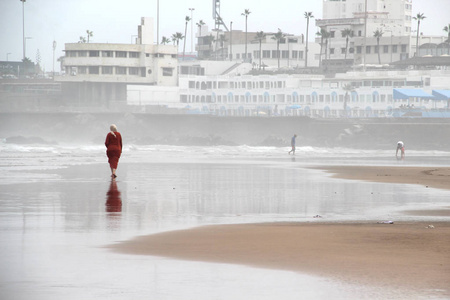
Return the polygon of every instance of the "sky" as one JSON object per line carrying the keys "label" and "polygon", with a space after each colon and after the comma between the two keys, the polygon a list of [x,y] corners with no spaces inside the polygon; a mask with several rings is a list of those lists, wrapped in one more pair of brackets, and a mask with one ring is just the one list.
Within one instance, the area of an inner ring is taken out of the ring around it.
{"label": "sky", "polygon": [[[86,36],[86,29],[94,32],[90,42],[101,43],[130,43],[137,33],[137,27],[140,23],[141,17],[154,17],[155,39],[156,40],[157,0],[26,0],[24,7],[25,17],[26,56],[36,63],[38,50],[42,67],[47,71],[52,71],[53,63],[53,41],[56,41],[55,60],[64,54],[64,43],[77,43],[81,36]],[[285,33],[299,35],[306,32],[306,22],[303,13],[310,10],[317,19],[322,18],[322,0],[281,0],[275,1],[251,0],[220,0],[221,16],[227,26],[233,21],[233,30],[245,30],[245,17],[241,15],[247,8],[251,12],[248,18],[248,31],[276,32],[279,28]],[[194,23],[194,39],[196,30],[195,23],[202,19],[212,29],[214,25],[212,14],[212,0],[159,0],[160,24],[159,36],[169,37],[176,32],[184,33],[186,15],[192,17],[189,8],[195,8],[192,12]],[[21,61],[23,54],[23,32],[22,4],[21,0],[0,0],[0,61]],[[422,22],[420,31],[427,35],[444,35],[443,27],[450,23],[450,0],[414,0],[413,5],[413,16],[420,12],[428,17]],[[186,44],[186,51],[191,51],[191,26],[189,23]],[[310,25],[310,35],[314,34],[317,30],[313,21]]]}

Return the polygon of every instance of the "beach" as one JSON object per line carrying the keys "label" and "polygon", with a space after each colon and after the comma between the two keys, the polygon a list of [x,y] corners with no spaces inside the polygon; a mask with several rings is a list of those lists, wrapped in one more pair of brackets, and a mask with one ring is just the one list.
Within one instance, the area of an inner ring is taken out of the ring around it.
{"label": "beach", "polygon": [[[442,297],[450,297],[450,222],[396,222],[390,221],[374,222],[320,222],[320,215],[314,221],[295,223],[296,222],[221,225],[209,226],[145,236],[111,246],[116,251],[130,254],[162,256],[186,260],[239,264],[265,268],[304,272],[321,276],[327,276],[347,282],[405,290]],[[332,173],[334,177],[357,180],[420,185],[425,188],[432,187],[443,189],[450,189],[450,168],[347,166],[322,166],[317,168]],[[450,217],[450,205],[439,210],[425,210],[405,211],[406,214],[415,215]]]}
{"label": "beach", "polygon": [[[397,161],[390,150],[359,151],[352,149],[298,147],[295,157],[287,154],[288,147],[223,146],[219,147],[127,144],[119,165],[117,179],[112,182],[103,145],[28,145],[0,144],[0,257],[0,298],[5,299],[174,299],[331,299],[448,299],[449,257],[449,190],[432,184],[446,179],[450,154],[410,150],[405,161]],[[420,174],[424,172],[437,179],[430,182],[395,181],[395,172],[413,174],[413,169]],[[357,180],[341,177],[349,168]],[[386,182],[368,178],[370,174],[390,181]],[[374,166],[383,166],[381,174]],[[363,170],[375,170],[363,176]]]}

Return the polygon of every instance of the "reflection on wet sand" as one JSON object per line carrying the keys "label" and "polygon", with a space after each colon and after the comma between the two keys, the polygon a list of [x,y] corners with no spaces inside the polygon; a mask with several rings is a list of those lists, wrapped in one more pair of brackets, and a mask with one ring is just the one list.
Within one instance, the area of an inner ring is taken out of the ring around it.
{"label": "reflection on wet sand", "polygon": [[109,189],[106,195],[107,197],[105,206],[106,208],[106,212],[110,213],[117,212],[121,212],[122,210],[122,205],[121,194],[117,186],[117,183],[115,179],[112,179],[110,185]]}

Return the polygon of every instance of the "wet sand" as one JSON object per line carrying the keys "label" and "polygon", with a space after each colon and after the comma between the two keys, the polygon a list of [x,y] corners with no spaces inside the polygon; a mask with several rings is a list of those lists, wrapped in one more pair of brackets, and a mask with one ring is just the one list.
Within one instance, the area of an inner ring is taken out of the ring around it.
{"label": "wet sand", "polygon": [[416,184],[421,185],[427,188],[429,187],[443,189],[450,189],[450,167],[414,167],[370,166],[327,166],[325,167],[319,167],[316,169],[321,169],[334,174],[333,176],[337,178],[377,182],[390,183]]}
{"label": "wet sand", "polygon": [[[431,223],[415,222],[405,222],[390,224],[380,224],[376,222],[360,223],[322,223],[319,218],[310,223],[274,223],[206,226],[187,230],[167,232],[138,238],[111,246],[115,251],[131,254],[163,256],[177,259],[246,265],[258,267],[304,272],[316,275],[328,277],[359,285],[370,285],[394,289],[417,290],[417,293],[442,297],[450,296],[450,222],[435,222]],[[450,168],[408,167],[355,167],[351,166],[339,167],[320,167],[335,174],[336,177],[381,182],[418,184],[430,187],[450,189]],[[444,206],[441,211],[410,211],[405,213],[415,215],[430,215],[450,216],[450,209]]]}

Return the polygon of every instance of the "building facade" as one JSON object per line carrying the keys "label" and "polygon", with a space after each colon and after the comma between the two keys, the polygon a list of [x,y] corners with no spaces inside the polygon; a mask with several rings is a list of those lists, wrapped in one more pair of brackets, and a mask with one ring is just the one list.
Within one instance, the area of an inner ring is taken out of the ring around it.
{"label": "building facade", "polygon": [[[323,0],[323,19],[316,20],[316,25],[330,34],[325,40],[328,55],[323,61],[331,60],[348,59],[352,60],[354,65],[377,64],[381,65],[411,57],[411,22],[412,0]],[[316,42],[323,43],[323,39],[317,37]]]}
{"label": "building facade", "polygon": [[135,44],[75,43],[65,44],[65,55],[63,64],[65,71],[65,75],[56,77],[56,81],[61,82],[64,96],[67,101],[82,105],[109,106],[110,102],[119,102],[126,103],[127,84],[134,84],[168,86],[176,86],[178,78],[178,59],[176,46],[170,45],[153,45],[153,26],[151,18],[142,18],[141,23],[138,27],[138,37]]}

